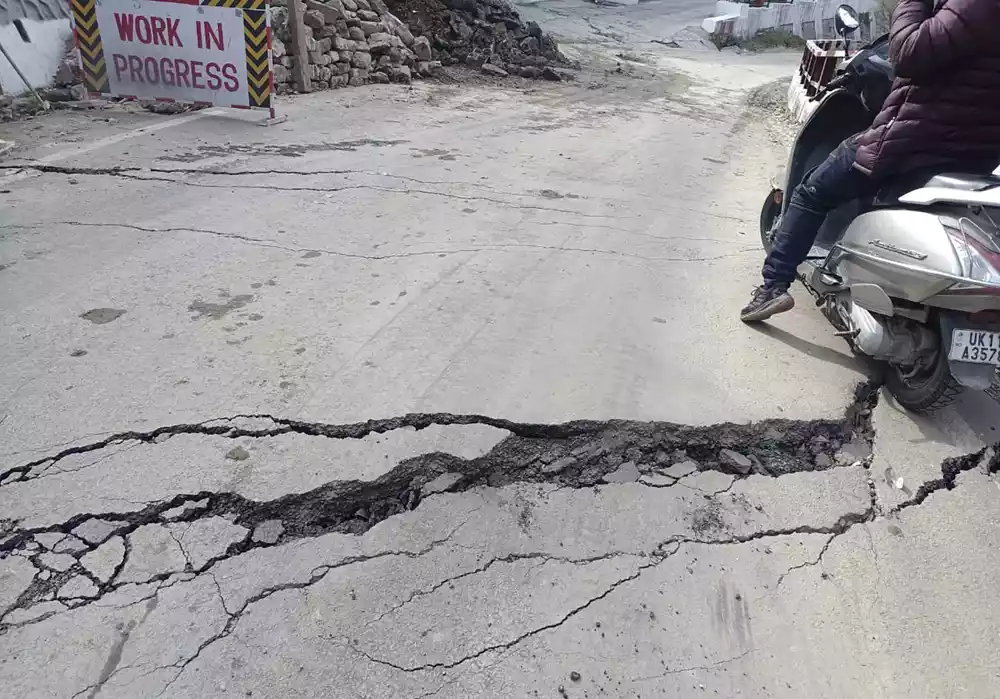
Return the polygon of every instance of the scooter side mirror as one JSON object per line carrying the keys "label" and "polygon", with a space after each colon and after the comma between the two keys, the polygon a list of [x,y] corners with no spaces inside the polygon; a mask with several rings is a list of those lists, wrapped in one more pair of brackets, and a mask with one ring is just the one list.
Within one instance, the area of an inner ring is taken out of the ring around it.
{"label": "scooter side mirror", "polygon": [[838,7],[835,16],[835,28],[837,33],[845,39],[859,29],[860,25],[860,21],[857,11],[849,5],[843,4]]}

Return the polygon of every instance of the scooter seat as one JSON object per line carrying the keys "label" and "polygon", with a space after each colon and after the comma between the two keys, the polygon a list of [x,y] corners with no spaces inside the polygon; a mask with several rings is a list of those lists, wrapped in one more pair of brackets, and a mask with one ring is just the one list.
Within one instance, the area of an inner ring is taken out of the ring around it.
{"label": "scooter seat", "polygon": [[895,178],[880,190],[872,203],[872,207],[880,207],[898,205],[900,197],[917,190],[925,188],[935,188],[966,192],[982,192],[1000,186],[1000,177],[993,175],[980,175],[961,173],[929,173],[925,170],[905,176]]}
{"label": "scooter seat", "polygon": [[964,191],[978,192],[1000,186],[1000,177],[993,175],[973,175],[965,174],[943,173],[932,177],[921,187],[934,187]]}

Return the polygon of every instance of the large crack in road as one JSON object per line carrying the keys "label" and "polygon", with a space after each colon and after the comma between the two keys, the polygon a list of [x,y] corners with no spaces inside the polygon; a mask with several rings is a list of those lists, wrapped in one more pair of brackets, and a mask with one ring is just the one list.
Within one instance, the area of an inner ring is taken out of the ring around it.
{"label": "large crack in road", "polygon": [[[17,521],[2,521],[1,555],[23,555],[47,575],[36,579],[0,617],[0,633],[7,626],[10,613],[54,598],[61,587],[82,574],[97,590],[72,604],[85,605],[124,585],[139,582],[133,578],[119,579],[131,555],[133,536],[140,528],[164,524],[175,540],[185,525],[220,517],[245,530],[247,534],[194,567],[179,540],[178,547],[187,560],[183,573],[203,573],[220,561],[254,549],[333,532],[361,534],[388,517],[417,508],[422,498],[437,492],[459,492],[478,487],[500,487],[514,483],[550,483],[569,488],[587,488],[606,483],[640,482],[649,487],[672,487],[697,472],[716,471],[740,479],[755,474],[776,477],[786,474],[848,466],[869,458],[873,437],[870,416],[878,392],[873,384],[862,384],[842,421],[771,420],[749,425],[724,424],[707,427],[688,427],[666,423],[622,421],[580,421],[556,425],[518,423],[479,415],[419,414],[347,425],[312,423],[256,415],[161,427],[147,432],[122,432],[8,469],[0,477],[0,488],[50,476],[61,459],[80,454],[99,454],[112,447],[133,442],[158,444],[180,434],[211,435],[228,439],[272,437],[292,433],[331,439],[354,439],[405,428],[423,429],[436,425],[488,425],[511,433],[482,457],[467,459],[436,451],[405,459],[375,481],[331,481],[313,489],[265,501],[252,501],[236,493],[206,491],[178,494],[135,511],[83,512],[55,525],[22,529]],[[114,571],[103,580],[82,562],[112,538],[124,549]],[[147,577],[145,583],[163,582],[180,571],[172,570]],[[702,527],[712,528],[712,513],[706,513]]]}
{"label": "large crack in road", "polygon": [[[186,583],[203,574],[219,585],[211,569],[221,562],[256,549],[279,546],[333,532],[360,536],[389,517],[418,509],[428,495],[525,483],[550,484],[558,488],[589,489],[608,484],[636,483],[649,488],[694,487],[684,481],[710,471],[730,478],[728,487],[699,493],[707,503],[692,516],[692,535],[665,537],[654,549],[640,553],[611,552],[579,559],[535,551],[487,558],[469,570],[448,575],[425,589],[414,589],[410,596],[372,620],[373,624],[445,586],[484,573],[498,565],[534,559],[583,565],[617,556],[637,558],[636,568],[557,617],[448,661],[402,665],[342,637],[328,638],[365,661],[404,673],[449,670],[490,653],[507,651],[522,641],[557,627],[689,546],[737,545],[799,535],[825,536],[817,556],[789,567],[777,580],[778,588],[792,572],[820,564],[834,540],[855,526],[923,504],[933,492],[954,488],[961,473],[980,467],[992,473],[1000,470],[1000,459],[992,447],[942,462],[941,477],[921,484],[910,499],[885,512],[878,503],[873,480],[869,478],[870,502],[865,510],[846,513],[828,526],[801,525],[736,534],[727,531],[714,508],[736,482],[754,476],[777,478],[799,473],[870,465],[875,436],[871,415],[878,399],[878,384],[861,384],[841,420],[769,420],[747,425],[726,424],[701,427],[638,421],[580,421],[553,425],[520,423],[479,415],[421,414],[343,425],[306,422],[260,415],[244,415],[114,434],[6,470],[0,479],[0,489],[48,477],[60,461],[75,455],[101,453],[128,443],[160,444],[178,435],[203,435],[232,440],[299,434],[326,439],[357,439],[407,428],[419,430],[442,425],[486,425],[510,433],[482,456],[467,459],[435,451],[404,459],[374,481],[331,481],[311,490],[259,502],[231,492],[204,491],[178,494],[133,511],[82,512],[58,524],[31,528],[10,520],[0,523],[0,557],[21,556],[40,572],[0,616],[0,634],[45,620],[64,611],[90,605],[129,585],[147,590],[134,604],[155,599],[171,586]],[[264,586],[231,608],[219,587],[226,622],[182,659],[149,671],[172,671],[164,692],[205,649],[230,635],[249,608],[279,592],[308,589],[337,569],[392,557],[419,558],[446,544],[467,522],[463,521],[445,535],[416,550],[386,550],[317,565],[306,578]],[[163,528],[182,553],[183,567],[136,578],[124,576],[137,537],[153,528]],[[185,546],[184,535],[191,527],[223,520],[240,532],[220,552],[196,558]],[[111,569],[98,574],[87,560],[114,545],[120,552]],[[69,598],[60,591],[81,578],[94,586],[87,594]],[[112,668],[80,693],[91,695],[126,666]]]}

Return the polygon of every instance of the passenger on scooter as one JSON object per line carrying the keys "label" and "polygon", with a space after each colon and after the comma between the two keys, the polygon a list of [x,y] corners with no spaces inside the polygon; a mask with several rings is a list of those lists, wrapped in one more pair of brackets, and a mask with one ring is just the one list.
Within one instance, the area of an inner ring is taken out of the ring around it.
{"label": "passenger on scooter", "polygon": [[890,93],[870,129],[845,140],[795,188],[762,270],[763,281],[741,313],[743,322],[758,322],[794,308],[794,301],[788,291],[799,266],[806,258],[828,213],[842,205],[859,198],[874,196],[890,177],[917,169],[932,168],[987,175],[1000,164],[1000,0],[938,0],[935,6],[927,0],[900,0],[890,24],[890,58],[896,76]]}

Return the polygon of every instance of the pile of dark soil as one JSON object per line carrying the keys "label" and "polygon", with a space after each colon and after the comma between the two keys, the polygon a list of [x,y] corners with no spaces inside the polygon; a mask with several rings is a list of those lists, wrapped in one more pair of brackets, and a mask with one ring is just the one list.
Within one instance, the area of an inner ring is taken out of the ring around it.
{"label": "pile of dark soil", "polygon": [[[386,0],[386,4],[394,15],[407,24],[413,33],[430,37],[435,59],[446,65],[462,64],[478,67],[486,66],[526,77],[540,77],[546,67],[570,65],[569,61],[559,52],[556,42],[534,22],[523,22],[517,12],[506,0]],[[551,69],[546,77],[555,79]]]}

